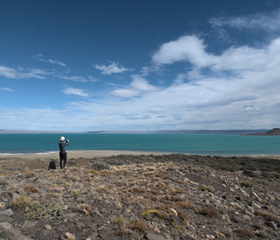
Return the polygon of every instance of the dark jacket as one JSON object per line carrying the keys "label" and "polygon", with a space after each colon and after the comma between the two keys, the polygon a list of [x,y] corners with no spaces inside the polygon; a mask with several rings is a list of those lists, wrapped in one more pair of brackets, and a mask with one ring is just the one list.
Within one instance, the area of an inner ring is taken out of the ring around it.
{"label": "dark jacket", "polygon": [[60,140],[59,145],[60,152],[65,152],[65,146],[68,146],[69,144],[70,143],[65,141],[61,141]]}

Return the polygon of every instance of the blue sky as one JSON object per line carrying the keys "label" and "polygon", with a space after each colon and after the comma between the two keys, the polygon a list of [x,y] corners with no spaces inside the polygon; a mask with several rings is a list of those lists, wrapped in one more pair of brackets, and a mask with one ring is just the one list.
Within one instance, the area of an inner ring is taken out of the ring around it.
{"label": "blue sky", "polygon": [[233,1],[215,0],[107,0],[99,1],[95,0],[71,1],[1,0],[0,8],[0,129],[71,131],[132,130],[144,130],[213,129],[259,129],[279,127],[280,113],[280,2],[276,0],[237,0]]}

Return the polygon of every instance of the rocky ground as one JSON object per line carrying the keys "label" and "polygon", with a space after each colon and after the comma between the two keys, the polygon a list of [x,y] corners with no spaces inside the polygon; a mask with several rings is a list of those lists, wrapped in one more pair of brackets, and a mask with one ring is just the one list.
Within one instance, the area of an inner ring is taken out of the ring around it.
{"label": "rocky ground", "polygon": [[50,159],[29,159],[14,157],[0,157],[0,240],[12,239],[16,240],[31,239],[38,240],[61,239],[91,240],[98,239],[145,239],[149,240],[188,239],[280,239],[280,160],[265,158],[193,156],[180,154],[156,155],[122,155],[106,157],[80,158],[69,158],[66,169],[47,170]]}

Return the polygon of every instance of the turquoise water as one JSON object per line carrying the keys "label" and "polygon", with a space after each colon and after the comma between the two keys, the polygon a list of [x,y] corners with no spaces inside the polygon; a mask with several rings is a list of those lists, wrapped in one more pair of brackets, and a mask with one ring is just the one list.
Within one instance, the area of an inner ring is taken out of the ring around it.
{"label": "turquoise water", "polygon": [[[66,138],[70,139],[70,144],[67,148],[68,151],[75,150],[121,150],[144,151],[152,151],[170,153],[182,153],[206,155],[280,155],[280,136],[246,136],[230,134],[80,134],[65,134]],[[58,144],[61,134],[0,134],[0,153],[34,153],[58,151]]]}

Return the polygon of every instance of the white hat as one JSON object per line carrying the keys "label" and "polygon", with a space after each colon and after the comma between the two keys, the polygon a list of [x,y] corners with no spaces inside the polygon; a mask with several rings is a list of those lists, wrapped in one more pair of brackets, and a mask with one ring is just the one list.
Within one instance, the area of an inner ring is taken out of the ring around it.
{"label": "white hat", "polygon": [[63,141],[65,140],[65,137],[63,136],[61,136],[60,140]]}

